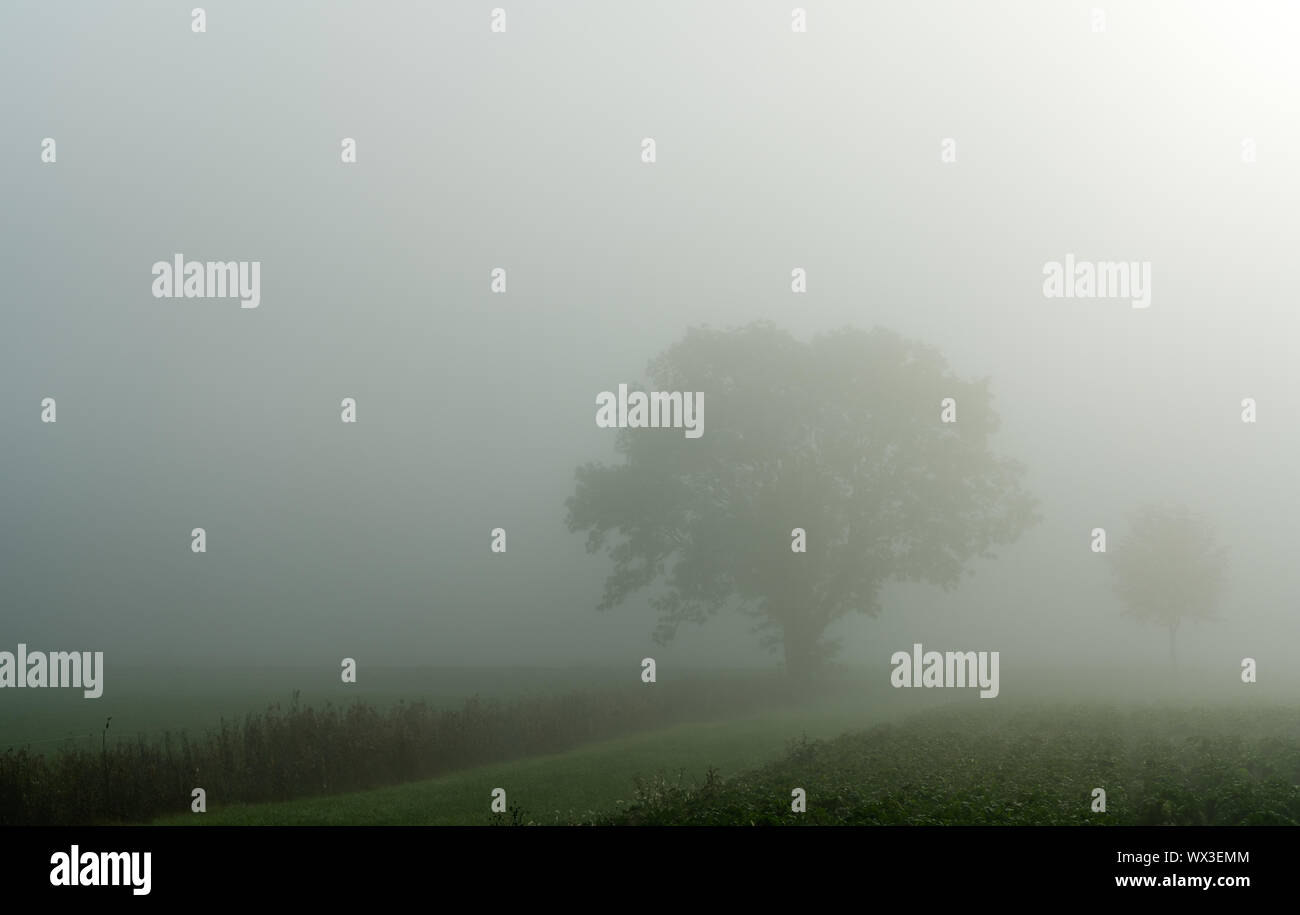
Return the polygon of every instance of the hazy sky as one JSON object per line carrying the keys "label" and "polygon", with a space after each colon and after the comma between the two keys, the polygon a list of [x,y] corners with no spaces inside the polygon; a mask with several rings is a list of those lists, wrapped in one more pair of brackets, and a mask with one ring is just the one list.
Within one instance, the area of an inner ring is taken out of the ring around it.
{"label": "hazy sky", "polygon": [[[595,394],[644,379],[646,363],[691,327],[772,320],[801,337],[845,325],[883,325],[938,346],[962,376],[991,376],[1002,425],[994,447],[1027,463],[1045,521],[953,593],[917,586],[891,588],[882,618],[841,624],[846,658],[878,661],[913,642],[1049,658],[1164,660],[1163,636],[1123,619],[1088,534],[1101,525],[1118,541],[1131,510],[1150,497],[1178,499],[1218,519],[1234,565],[1223,620],[1179,633],[1187,657],[1289,663],[1297,659],[1300,378],[1294,258],[1300,239],[1300,7],[1290,3],[808,3],[808,34],[791,33],[789,2],[516,2],[484,3],[209,3],[206,34],[191,33],[189,3],[5,2],[0,12],[0,648],[105,649],[111,661],[510,664],[770,663],[738,618],[683,632],[670,650],[652,647],[653,615],[642,599],[605,615],[594,611],[609,564],[563,528],[576,465],[613,458],[614,433],[594,425]],[[261,307],[245,311],[234,300],[153,298],[151,265],[178,252],[192,259],[261,261]],[[1077,259],[1151,262],[1152,303],[1043,297],[1044,262]],[[508,554],[491,556],[488,532],[507,528]],[[508,269],[508,293],[489,293],[490,269]],[[344,396],[358,398],[359,423],[338,421]],[[506,7],[508,32],[489,32],[491,6]],[[1241,398],[1258,399],[1259,423],[1240,422]],[[57,397],[58,423],[40,423],[40,400]],[[340,163],[341,138],[357,138],[358,163]],[[189,533],[206,527],[209,552],[192,555]],[[808,293],[790,293],[794,266],[808,269]],[[40,162],[42,138],[57,139],[57,164]],[[641,138],[656,138],[657,163],[641,163]],[[957,162],[939,161],[943,138],[956,140]],[[1093,32],[1093,6],[1107,10],[1106,31]],[[1242,162],[1243,139],[1255,140],[1257,162]]]}

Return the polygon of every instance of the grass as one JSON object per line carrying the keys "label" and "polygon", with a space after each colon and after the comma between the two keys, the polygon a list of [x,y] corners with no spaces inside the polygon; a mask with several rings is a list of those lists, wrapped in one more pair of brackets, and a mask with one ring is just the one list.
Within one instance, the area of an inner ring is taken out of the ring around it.
{"label": "grass", "polygon": [[540,694],[560,694],[575,689],[601,689],[627,679],[620,672],[601,669],[489,668],[393,668],[366,666],[357,684],[342,684],[336,667],[324,665],[318,668],[273,669],[224,667],[182,669],[110,667],[103,697],[86,701],[79,690],[6,690],[0,708],[0,750],[28,746],[43,753],[70,746],[99,750],[106,717],[113,717],[108,744],[159,736],[164,733],[199,735],[222,719],[239,720],[249,713],[260,713],[273,702],[286,702],[297,691],[304,706],[320,707],[328,703],[340,706],[360,701],[382,710],[402,701],[420,701],[433,708],[457,709],[473,694],[486,699],[508,699]]}
{"label": "grass", "polygon": [[[1116,707],[1096,704],[956,705],[899,717],[894,709],[865,709],[861,703],[843,702],[808,709],[752,716],[719,724],[691,724],[595,744],[566,753],[477,768],[445,777],[354,794],[273,804],[216,806],[209,813],[169,817],[156,822],[169,825],[484,825],[488,823],[646,825],[1300,825],[1300,710],[1294,706],[1194,708],[1179,706]],[[489,814],[491,790],[506,788],[510,816]],[[807,792],[807,812],[791,812],[791,791],[798,786]],[[896,719],[846,734],[869,715]],[[1093,789],[1106,790],[1107,810],[1093,811]]]}
{"label": "grass", "polygon": [[718,723],[694,723],[596,743],[572,751],[482,767],[434,779],[363,792],[269,804],[210,806],[207,814],[184,814],[155,820],[159,825],[484,825],[493,821],[489,809],[492,788],[505,787],[509,806],[527,811],[538,822],[566,822],[596,816],[597,812],[632,802],[640,778],[648,773],[702,772],[711,765],[736,774],[779,758],[796,738],[837,735],[884,713],[859,699],[841,699],[808,707],[749,716]]}
{"label": "grass", "polygon": [[[0,757],[19,764],[0,779],[0,800],[27,802],[46,794],[69,806],[78,822],[162,822],[176,824],[482,824],[502,819],[542,823],[1181,823],[1298,822],[1300,680],[1243,686],[1231,672],[1023,669],[1006,662],[1000,699],[982,702],[972,691],[889,689],[887,668],[845,671],[837,693],[801,706],[768,691],[781,685],[757,674],[717,672],[690,685],[676,677],[650,687],[599,671],[372,670],[364,694],[290,670],[262,676],[117,676],[113,699],[65,702],[59,691],[25,691],[0,711],[0,726],[22,719],[61,729],[75,716],[115,715],[103,754],[99,730],[54,752],[46,763],[10,750]],[[265,709],[266,695],[300,682],[307,698],[364,700],[364,709],[238,715],[213,736],[202,730],[178,745],[158,736],[178,721],[211,723],[214,709]],[[490,791],[507,789],[511,816],[489,817]],[[207,789],[209,813],[188,813],[191,785]],[[1090,811],[1092,788],[1106,788],[1109,812],[1103,819]],[[808,813],[792,815],[789,797],[793,787],[808,789]],[[506,704],[464,703],[478,689]],[[426,703],[429,712],[414,712],[409,700]],[[319,769],[330,778],[302,780]],[[14,822],[45,820],[19,813]]]}
{"label": "grass", "polygon": [[[417,700],[377,704],[357,696],[349,705],[306,705],[296,691],[288,704],[275,703],[240,718],[226,719],[200,733],[164,731],[123,740],[118,720],[99,739],[65,742],[56,747],[17,746],[0,751],[0,825],[83,825],[142,822],[190,809],[192,789],[202,788],[213,802],[255,804],[346,794],[428,779],[485,766],[563,752],[596,742],[702,721],[724,721],[827,701],[830,695],[850,696],[861,706],[864,695],[883,692],[858,676],[828,673],[824,679],[794,682],[774,671],[718,671],[702,677],[679,674],[666,682],[647,684],[628,674],[601,687],[555,692],[554,676],[506,699],[472,696],[454,707]],[[127,704],[138,722],[148,703]],[[234,702],[234,692],[220,696],[222,702]]]}

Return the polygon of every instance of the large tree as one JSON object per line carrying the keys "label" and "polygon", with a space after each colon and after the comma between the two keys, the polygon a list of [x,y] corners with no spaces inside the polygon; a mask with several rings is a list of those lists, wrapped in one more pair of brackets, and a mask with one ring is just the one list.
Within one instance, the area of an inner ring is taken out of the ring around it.
{"label": "large tree", "polygon": [[[730,605],[752,615],[767,647],[783,647],[787,671],[799,677],[812,671],[835,650],[823,637],[829,623],[852,611],[878,615],[880,589],[889,580],[929,582],[947,589],[957,586],[970,558],[991,556],[994,545],[1012,542],[1036,519],[1033,498],[1021,489],[1022,465],[990,453],[986,441],[998,424],[990,405],[988,380],[962,381],[952,375],[937,350],[886,331],[847,328],[803,342],[765,322],[733,330],[693,329],[649,364],[649,390],[703,392],[704,435],[688,439],[679,428],[622,428],[616,434],[621,464],[587,463],[576,470],[576,491],[567,501],[569,531],[586,531],[589,552],[607,550],[614,564],[599,608],[609,609],[643,588],[657,584],[650,602],[660,615],[655,640],[666,643],[684,622],[701,622]],[[792,551],[794,528],[807,531],[807,552]],[[956,422],[941,422],[943,399],[955,400]]]}
{"label": "large tree", "polygon": [[1150,505],[1136,511],[1128,538],[1109,554],[1115,592],[1123,603],[1126,615],[1167,630],[1171,664],[1176,664],[1176,634],[1183,622],[1212,620],[1224,593],[1228,565],[1227,548],[1218,543],[1213,525],[1184,506]]}

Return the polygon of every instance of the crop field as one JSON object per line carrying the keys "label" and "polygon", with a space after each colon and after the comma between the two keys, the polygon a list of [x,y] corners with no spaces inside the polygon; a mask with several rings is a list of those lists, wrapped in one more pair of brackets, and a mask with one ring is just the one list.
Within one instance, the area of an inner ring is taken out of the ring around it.
{"label": "crop field", "polygon": [[[1292,706],[1257,710],[1156,708],[1125,711],[1099,706],[1046,706],[1029,710],[938,711],[833,739],[803,742],[778,761],[733,778],[657,779],[645,784],[636,802],[591,822],[610,824],[720,825],[1300,825],[1300,710]],[[797,787],[806,791],[806,813],[791,812],[791,792]],[[1095,810],[1097,789],[1105,791],[1105,811]]]}

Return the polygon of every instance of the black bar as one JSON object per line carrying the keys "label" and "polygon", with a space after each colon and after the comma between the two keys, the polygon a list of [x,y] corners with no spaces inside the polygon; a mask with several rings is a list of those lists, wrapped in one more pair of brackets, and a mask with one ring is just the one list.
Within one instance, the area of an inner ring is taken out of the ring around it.
{"label": "black bar", "polygon": [[[851,892],[865,903],[896,896],[916,899],[969,896],[972,900],[1063,899],[1103,894],[1152,900],[1183,899],[1194,893],[1229,904],[1253,889],[1275,894],[1288,889],[1295,832],[1284,827],[887,827],[790,829],[391,827],[96,827],[87,828],[11,828],[0,831],[5,899],[33,895],[66,902],[75,891],[81,900],[143,900],[130,886],[52,886],[52,856],[60,852],[151,852],[149,898],[180,901],[241,902],[290,897],[298,902],[370,901],[408,892],[451,903],[465,893],[486,903],[518,893],[532,906],[557,893],[572,899],[604,893],[611,907],[643,901],[675,907],[699,900],[691,887],[701,879],[738,897],[791,891],[808,894]],[[1249,885],[1177,886],[1177,879],[1247,878]],[[1119,879],[1155,877],[1155,886],[1118,885]],[[1212,857],[1190,861],[1189,852]]]}

